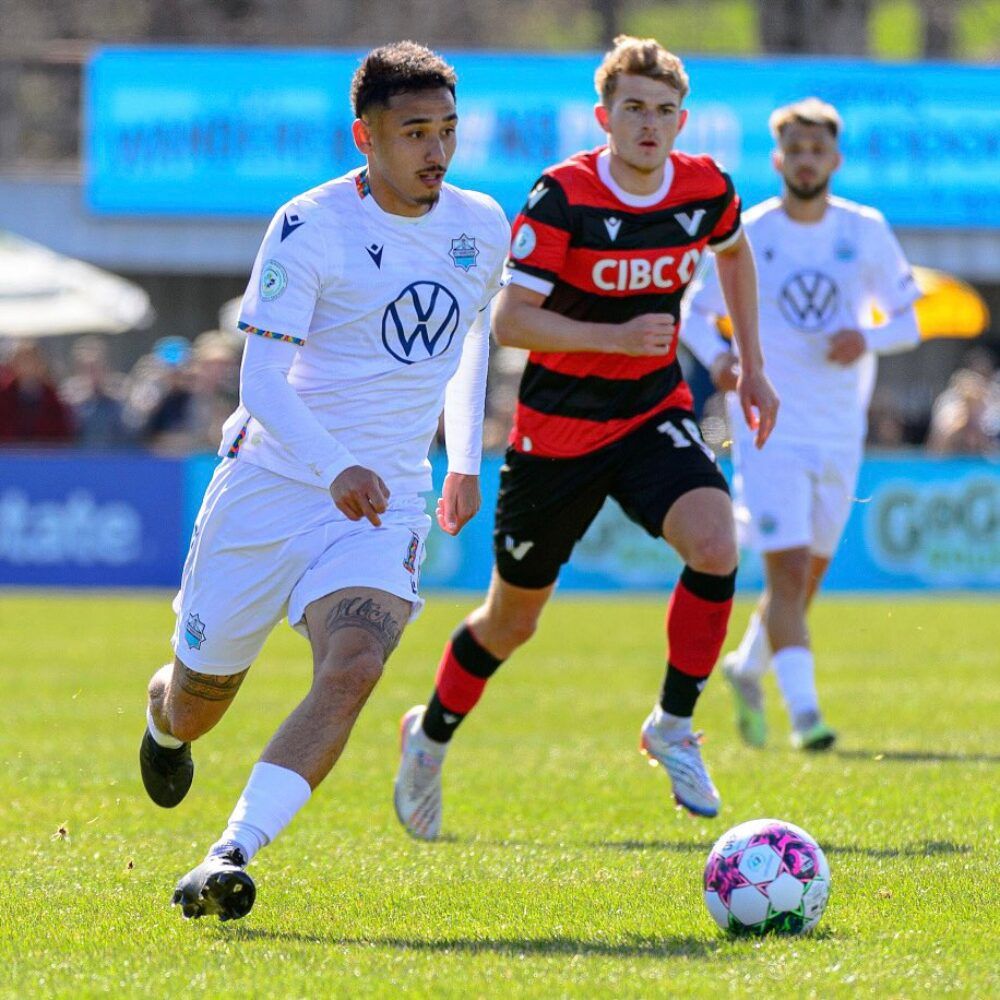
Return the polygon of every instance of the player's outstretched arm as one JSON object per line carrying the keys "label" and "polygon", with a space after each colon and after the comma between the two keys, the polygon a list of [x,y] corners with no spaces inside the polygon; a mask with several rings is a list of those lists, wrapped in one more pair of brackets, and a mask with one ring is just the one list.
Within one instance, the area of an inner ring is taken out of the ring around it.
{"label": "player's outstretched arm", "polygon": [[676,335],[675,318],[668,314],[644,314],[622,324],[591,323],[572,319],[551,310],[544,309],[545,295],[512,282],[498,294],[493,319],[493,327],[497,342],[503,346],[550,352],[618,353],[637,356],[669,355]]}
{"label": "player's outstretched arm", "polygon": [[437,503],[436,516],[438,523],[442,530],[451,535],[457,535],[461,530],[479,511],[481,504],[480,482],[478,475],[473,475],[451,472],[446,475],[441,495]]}
{"label": "player's outstretched arm", "polygon": [[763,446],[774,427],[779,404],[778,396],[764,372],[764,360],[759,339],[758,316],[757,277],[752,250],[746,237],[743,233],[736,242],[717,254],[716,262],[719,280],[733,326],[733,335],[738,347],[740,371],[736,389],[747,425],[756,432],[755,443],[758,448]]}

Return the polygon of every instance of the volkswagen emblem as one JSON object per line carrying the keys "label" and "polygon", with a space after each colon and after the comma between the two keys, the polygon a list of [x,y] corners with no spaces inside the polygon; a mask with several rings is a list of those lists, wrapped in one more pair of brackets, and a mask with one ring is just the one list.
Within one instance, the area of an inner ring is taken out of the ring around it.
{"label": "volkswagen emblem", "polygon": [[440,356],[449,348],[459,324],[460,311],[457,299],[445,286],[433,281],[418,281],[409,285],[386,307],[382,322],[382,338],[384,346],[393,357],[405,364],[411,364]]}
{"label": "volkswagen emblem", "polygon": [[839,288],[827,274],[813,270],[803,270],[792,275],[780,290],[778,300],[782,314],[791,325],[805,332],[818,332],[824,329],[836,313],[839,303]]}

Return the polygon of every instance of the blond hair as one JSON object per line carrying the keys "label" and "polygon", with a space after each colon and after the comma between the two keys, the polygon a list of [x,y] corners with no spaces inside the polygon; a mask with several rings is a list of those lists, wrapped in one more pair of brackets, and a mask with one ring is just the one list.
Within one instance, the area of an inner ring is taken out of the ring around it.
{"label": "blond hair", "polygon": [[809,97],[776,109],[769,118],[770,131],[777,142],[780,138],[785,128],[794,123],[827,127],[835,140],[839,137],[843,127],[842,119],[834,106],[815,97]]}
{"label": "blond hair", "polygon": [[619,76],[624,74],[642,76],[661,81],[678,91],[682,101],[690,89],[689,78],[679,57],[670,52],[654,39],[642,39],[623,34],[614,38],[614,47],[606,53],[595,74],[595,87],[603,103],[608,104],[612,100]]}

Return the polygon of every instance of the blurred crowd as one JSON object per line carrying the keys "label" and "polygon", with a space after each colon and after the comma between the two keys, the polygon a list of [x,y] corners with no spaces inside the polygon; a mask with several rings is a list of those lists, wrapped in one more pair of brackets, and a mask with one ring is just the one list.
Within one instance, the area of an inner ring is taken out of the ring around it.
{"label": "blurred crowd", "polygon": [[26,339],[7,342],[0,350],[0,446],[73,446],[89,449],[145,448],[161,454],[177,456],[217,450],[224,420],[237,404],[241,343],[239,337],[220,330],[210,330],[191,340],[178,336],[161,338],[126,374],[111,366],[106,339],[88,335],[73,341],[65,374],[60,372],[43,341]]}
{"label": "blurred crowd", "polygon": [[[108,342],[103,337],[83,336],[72,342],[62,373],[44,341],[26,339],[0,343],[0,447],[72,446],[95,450],[139,448],[174,457],[217,450],[224,421],[237,404],[242,335],[211,329],[190,340],[179,336],[163,337],[126,372],[116,370],[109,361]],[[904,409],[887,388],[876,389],[870,413],[869,446],[887,448],[921,445],[934,454],[987,455],[1000,453],[1000,366],[990,349],[978,346],[969,351],[917,429],[904,419]],[[526,352],[494,347],[491,357],[483,444],[488,452],[501,452],[506,445]],[[730,436],[723,399],[713,392],[705,372],[695,365],[685,370],[695,395],[705,439],[718,451],[724,451]]]}

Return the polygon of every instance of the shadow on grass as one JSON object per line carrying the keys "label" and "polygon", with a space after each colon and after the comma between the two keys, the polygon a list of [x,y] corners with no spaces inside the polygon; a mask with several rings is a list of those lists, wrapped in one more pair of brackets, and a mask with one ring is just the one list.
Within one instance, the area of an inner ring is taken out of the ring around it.
{"label": "shadow on grass", "polygon": [[289,931],[273,931],[263,928],[235,926],[229,928],[219,928],[218,934],[229,939],[299,942],[308,944],[378,946],[421,952],[489,953],[514,957],[525,955],[552,955],[639,958],[643,957],[658,958],[670,957],[711,958],[728,942],[721,935],[715,939],[690,936],[638,937],[622,942],[609,942],[568,937],[559,937],[482,939],[451,937],[427,939],[379,935],[348,937]]}
{"label": "shadow on grass", "polygon": [[[966,854],[972,851],[971,845],[954,843],[949,841],[924,841],[884,848],[853,845],[822,844],[823,851],[829,855],[855,855],[878,859],[886,859],[900,857],[929,857],[956,854]],[[616,841],[593,842],[588,846],[626,851],[657,850],[685,853],[706,853],[711,850],[712,843],[653,840],[626,840]]]}
{"label": "shadow on grass", "polygon": [[907,763],[918,762],[949,762],[972,763],[982,762],[996,764],[1000,763],[1000,754],[983,753],[943,752],[916,750],[879,750],[857,749],[836,749],[832,752],[839,757],[872,761],[886,761]]}

